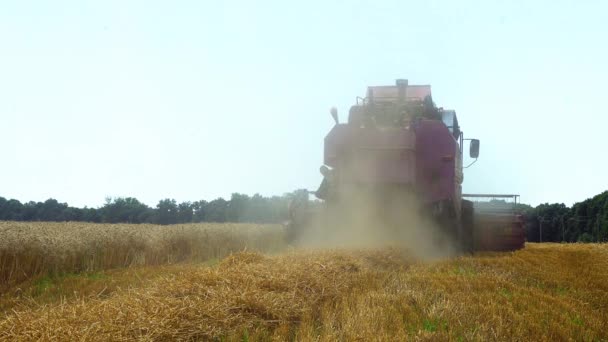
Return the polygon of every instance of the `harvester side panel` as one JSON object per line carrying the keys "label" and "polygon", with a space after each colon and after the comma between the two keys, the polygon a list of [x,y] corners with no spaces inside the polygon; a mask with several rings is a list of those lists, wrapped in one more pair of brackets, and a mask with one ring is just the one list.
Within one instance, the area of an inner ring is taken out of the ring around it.
{"label": "harvester side panel", "polygon": [[417,187],[422,199],[426,202],[437,202],[443,200],[452,200],[456,198],[459,192],[461,180],[456,177],[456,162],[459,157],[459,147],[449,130],[441,121],[425,120],[421,120],[416,127],[416,171]]}

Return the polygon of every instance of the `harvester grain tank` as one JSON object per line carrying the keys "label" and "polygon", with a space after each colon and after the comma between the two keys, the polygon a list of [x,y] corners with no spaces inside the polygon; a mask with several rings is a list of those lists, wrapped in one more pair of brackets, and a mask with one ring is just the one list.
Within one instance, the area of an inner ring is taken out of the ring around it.
{"label": "harvester grain tank", "polygon": [[[517,199],[516,195],[462,195],[463,172],[463,150],[466,141],[469,146],[469,156],[477,161],[480,146],[479,139],[465,139],[455,111],[435,107],[429,85],[410,85],[407,80],[397,80],[395,85],[368,87],[366,96],[357,98],[357,103],[350,108],[347,122],[340,123],[336,109],[330,111],[336,123],[324,139],[324,163],[320,169],[324,177],[319,189],[313,193],[324,202],[325,211],[334,214],[341,210],[341,204],[354,194],[364,193],[376,201],[379,208],[405,195],[415,198],[427,216],[433,219],[441,228],[442,232],[464,251],[481,250],[511,250],[523,247],[524,241],[523,220],[504,199]],[[288,228],[290,237],[297,238],[303,228],[302,220],[293,219]],[[481,198],[491,199],[486,202],[479,202]],[[289,210],[295,216],[298,210]],[[349,215],[345,212],[338,215]]]}

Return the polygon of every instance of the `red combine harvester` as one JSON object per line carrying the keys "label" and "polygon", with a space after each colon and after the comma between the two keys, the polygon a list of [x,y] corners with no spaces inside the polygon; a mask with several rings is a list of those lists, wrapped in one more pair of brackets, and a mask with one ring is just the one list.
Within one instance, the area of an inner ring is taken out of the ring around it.
{"label": "red combine harvester", "polygon": [[[334,216],[343,217],[350,215],[353,209],[343,204],[363,194],[368,199],[365,203],[378,208],[377,216],[391,216],[382,210],[387,207],[394,207],[405,196],[414,197],[425,216],[435,221],[445,236],[454,241],[461,251],[468,252],[476,250],[515,250],[524,247],[525,237],[522,216],[515,214],[518,195],[462,194],[463,169],[471,165],[463,167],[463,151],[465,141],[469,141],[469,156],[477,161],[480,144],[478,139],[465,139],[459,125],[455,111],[436,107],[432,100],[430,85],[409,85],[407,80],[397,80],[394,86],[369,86],[366,97],[357,99],[357,103],[350,108],[347,123],[340,123],[336,109],[332,108],[331,112],[335,124],[324,140],[324,165],[320,167],[324,178],[318,190],[313,193],[323,201],[324,211]],[[290,222],[288,226],[288,238],[296,241],[306,227],[306,216],[301,212],[308,204],[308,192],[303,197],[294,199],[290,208]],[[399,229],[399,218],[392,224]],[[330,223],[326,229],[332,228]]]}

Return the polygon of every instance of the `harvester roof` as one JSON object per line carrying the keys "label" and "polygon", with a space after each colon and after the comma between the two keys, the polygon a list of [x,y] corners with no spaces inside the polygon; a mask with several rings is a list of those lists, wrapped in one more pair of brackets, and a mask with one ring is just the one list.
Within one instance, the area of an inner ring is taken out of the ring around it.
{"label": "harvester roof", "polygon": [[393,86],[369,86],[367,92],[367,97],[370,102],[394,102],[404,98],[407,101],[423,101],[427,96],[431,96],[431,85],[414,85],[398,84]]}

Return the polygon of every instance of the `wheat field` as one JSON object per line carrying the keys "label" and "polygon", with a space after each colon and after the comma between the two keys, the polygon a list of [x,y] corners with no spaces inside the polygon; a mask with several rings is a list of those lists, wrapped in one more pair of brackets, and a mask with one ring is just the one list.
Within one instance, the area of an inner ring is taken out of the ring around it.
{"label": "wheat field", "polygon": [[33,277],[56,274],[86,272],[132,266],[168,264],[187,261],[194,262],[220,258],[232,253],[246,249],[264,252],[272,252],[283,248],[282,228],[278,225],[228,224],[188,224],[164,226],[147,224],[98,224],[88,223],[0,222],[0,292],[5,288]]}
{"label": "wheat field", "polygon": [[[101,263],[92,268],[65,273],[34,272],[34,276],[6,288],[0,296],[0,340],[29,341],[35,340],[164,341],[182,340],[253,341],[277,340],[315,341],[356,340],[367,341],[426,340],[482,341],[491,340],[569,340],[600,341],[608,339],[608,246],[601,244],[528,244],[524,250],[507,253],[487,253],[429,262],[417,259],[399,248],[301,250],[280,246],[280,227],[226,226],[229,236],[243,234],[240,239],[220,240],[234,245],[223,250],[216,240],[209,244],[200,244],[200,249],[219,248],[214,252],[189,252],[197,258],[182,257],[183,262],[155,257],[154,262],[118,263],[104,269]],[[189,225],[178,229],[207,231],[209,235],[226,233],[221,231],[222,226],[204,226]],[[103,225],[95,228],[107,232],[135,229],[129,226],[111,228]],[[77,229],[69,225],[57,224],[56,229]],[[71,262],[57,268],[67,272],[67,265],[82,265]],[[248,250],[230,254],[231,247]],[[156,252],[172,251],[167,247]],[[154,231],[161,228],[144,226]],[[118,246],[128,246],[124,240]]]}

